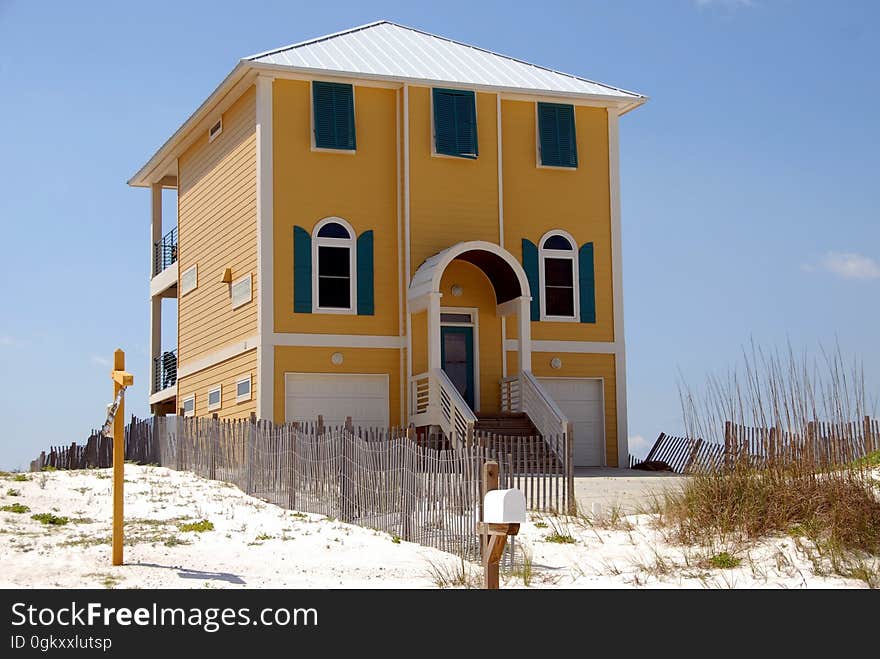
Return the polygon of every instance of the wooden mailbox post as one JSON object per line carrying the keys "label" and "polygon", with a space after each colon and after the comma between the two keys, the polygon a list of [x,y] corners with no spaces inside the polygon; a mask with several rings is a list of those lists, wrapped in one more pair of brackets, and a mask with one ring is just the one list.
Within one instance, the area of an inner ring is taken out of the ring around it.
{"label": "wooden mailbox post", "polygon": [[113,445],[113,517],[112,540],[112,565],[123,565],[123,520],[125,440],[124,421],[124,389],[133,385],[133,375],[125,371],[125,354],[120,348],[114,351],[113,370],[110,375],[113,381],[114,403],[116,409],[114,413],[112,429]]}
{"label": "wooden mailbox post", "polygon": [[518,534],[521,522],[525,522],[525,498],[519,490],[498,490],[499,478],[499,464],[495,461],[488,461],[483,466],[482,472],[483,488],[483,521],[478,523],[477,532],[481,537],[481,548],[484,571],[484,589],[500,589],[500,563],[506,544],[508,536],[514,536]]}

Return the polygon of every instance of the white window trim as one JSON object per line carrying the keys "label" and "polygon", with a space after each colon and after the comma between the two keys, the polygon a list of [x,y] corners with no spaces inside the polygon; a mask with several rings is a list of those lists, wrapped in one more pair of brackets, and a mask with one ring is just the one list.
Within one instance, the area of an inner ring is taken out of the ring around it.
{"label": "white window trim", "polygon": [[[544,165],[542,162],[540,140],[540,121],[538,109],[539,101],[534,102],[535,114],[535,124],[536,168],[541,169],[575,172],[579,169],[581,163],[580,159],[579,146],[577,142],[576,111],[573,114],[573,118],[576,141],[576,148],[578,155],[578,165],[574,167],[567,167],[551,165]],[[564,103],[555,103],[559,105],[573,105]],[[540,101],[544,103],[549,103],[546,101]]]}
{"label": "white window trim", "polygon": [[[356,248],[357,234],[347,221],[338,217],[329,217],[323,219],[316,224],[312,233],[312,291],[313,313],[332,314],[342,314],[355,315],[357,311],[357,267]],[[319,305],[319,246],[336,247],[345,247],[349,249],[350,284],[348,308],[338,308],[334,307],[326,308]],[[338,223],[347,229],[351,237],[349,239],[318,237],[321,228],[330,223]]]}
{"label": "white window trim", "polygon": [[[579,322],[580,317],[579,300],[579,253],[578,244],[568,232],[560,229],[554,229],[544,234],[539,243],[539,279],[540,301],[540,320],[558,322]],[[559,316],[547,314],[546,309],[547,297],[545,283],[545,258],[568,259],[572,261],[573,279],[573,316]],[[544,245],[547,240],[554,235],[559,235],[567,239],[572,246],[572,251],[562,250],[545,249]]]}
{"label": "white window trim", "polygon": [[[198,285],[198,277],[197,264],[194,265],[182,272],[180,276],[180,281],[181,285],[180,290],[180,298],[188,294],[197,289]],[[183,282],[188,273],[192,271],[195,273],[194,279],[194,283],[192,287],[186,290],[183,289]]]}
{"label": "white window trim", "polygon": [[434,118],[434,108],[433,95],[435,89],[466,91],[470,91],[474,93],[475,122],[477,125],[477,147],[479,150],[479,114],[477,98],[478,94],[477,90],[460,87],[447,86],[445,87],[431,87],[429,95],[429,104],[430,122],[429,127],[430,135],[431,153],[432,157],[460,161],[477,161],[481,158],[478,153],[474,158],[438,153],[436,149],[436,134]]}
{"label": "white window trim", "polygon": [[[320,82],[337,83],[340,81],[332,80],[324,80],[317,79],[309,81],[309,104],[310,126],[310,146],[312,152],[325,153],[331,153],[349,155],[355,155],[358,149],[336,149],[320,147],[316,147],[315,132],[315,109],[313,95],[313,82]],[[352,103],[355,126],[355,143],[357,146],[357,112],[356,85],[349,83],[341,83],[344,84],[351,84],[352,88]]]}
{"label": "white window trim", "polygon": [[468,314],[471,318],[471,322],[446,322],[441,320],[440,326],[457,327],[473,327],[474,387],[474,410],[480,410],[480,367],[479,336],[479,309],[475,307],[440,307],[441,319],[443,314],[447,313],[462,314]]}
{"label": "white window trim", "polygon": [[[208,390],[207,395],[207,410],[211,411],[223,408],[222,407],[222,385],[218,384]],[[210,403],[211,395],[215,392],[219,394],[219,399],[217,403],[213,404]]]}
{"label": "white window trim", "polygon": [[[223,131],[222,114],[219,119],[211,124],[208,130],[209,143],[213,142]],[[211,132],[212,130],[218,123],[220,128],[214,133]]]}
{"label": "white window trim", "polygon": [[[195,398],[195,394],[186,397],[181,400],[181,406],[184,410],[184,417],[195,417],[195,409],[196,403]],[[186,405],[188,401],[192,401],[193,409],[187,413],[186,409]]]}
{"label": "white window trim", "polygon": [[232,282],[230,289],[230,295],[232,298],[232,292],[234,288],[245,280],[249,280],[250,281],[248,298],[236,304],[234,302],[234,297],[231,301],[233,302],[233,310],[252,302],[253,298],[253,287],[252,274],[248,272],[248,274]]}
{"label": "white window trim", "polygon": [[[250,401],[252,400],[252,378],[250,374],[236,380],[235,385],[236,399],[236,403],[240,403]],[[239,385],[244,382],[248,382],[248,393],[243,395],[238,393],[238,389]]]}

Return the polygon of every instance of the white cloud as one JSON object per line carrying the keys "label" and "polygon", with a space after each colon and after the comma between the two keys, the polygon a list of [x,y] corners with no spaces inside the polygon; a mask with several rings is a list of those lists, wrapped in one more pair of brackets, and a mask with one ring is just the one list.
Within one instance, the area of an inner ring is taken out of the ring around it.
{"label": "white cloud", "polygon": [[111,367],[111,362],[109,359],[96,355],[91,355],[90,359],[92,363],[104,367]]}
{"label": "white cloud", "polygon": [[869,257],[854,253],[828,252],[822,258],[819,263],[819,268],[845,279],[880,279],[880,264],[876,261]]}
{"label": "white cloud", "polygon": [[5,335],[0,335],[0,346],[12,346],[16,344],[15,340],[11,336]]}
{"label": "white cloud", "polygon": [[641,435],[636,435],[628,438],[628,447],[629,453],[639,458],[643,458],[646,457],[652,445],[652,442],[647,440]]}

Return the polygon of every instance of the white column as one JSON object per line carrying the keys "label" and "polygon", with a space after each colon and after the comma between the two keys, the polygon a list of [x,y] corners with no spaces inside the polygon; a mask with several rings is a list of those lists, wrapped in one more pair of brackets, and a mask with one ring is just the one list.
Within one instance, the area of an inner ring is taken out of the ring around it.
{"label": "white column", "polygon": [[[152,384],[155,380],[155,359],[161,355],[162,348],[161,339],[161,294],[151,297],[150,303],[150,343],[148,372],[150,376],[149,390],[152,394]],[[162,201],[162,183],[153,183],[151,187],[151,235],[149,265],[150,277],[154,276],[155,246],[161,239],[163,234]]]}
{"label": "white column", "polygon": [[622,249],[619,162],[619,115],[616,109],[608,108],[609,173],[611,224],[614,340],[617,347],[615,357],[618,446],[618,467],[623,468],[628,467],[628,439],[625,343],[622,280]]}
{"label": "white column", "polygon": [[442,294],[438,292],[433,292],[429,294],[429,303],[426,311],[427,315],[428,341],[428,369],[432,370],[441,368],[441,358],[440,301]]}
{"label": "white column", "polygon": [[161,183],[153,183],[151,186],[151,231],[150,254],[150,278],[159,273],[154,272],[154,262],[155,246],[161,239],[163,235],[162,216],[162,187]]}
{"label": "white column", "polygon": [[257,350],[257,387],[256,414],[259,419],[275,420],[274,407],[274,320],[273,315],[274,295],[273,291],[274,277],[273,254],[274,195],[273,180],[273,78],[260,75],[256,82],[256,103],[257,217],[257,311],[260,340]]}
{"label": "white column", "polygon": [[531,371],[532,366],[531,357],[531,322],[530,318],[531,312],[531,298],[527,296],[521,296],[519,299],[518,323],[519,363],[520,371]]}

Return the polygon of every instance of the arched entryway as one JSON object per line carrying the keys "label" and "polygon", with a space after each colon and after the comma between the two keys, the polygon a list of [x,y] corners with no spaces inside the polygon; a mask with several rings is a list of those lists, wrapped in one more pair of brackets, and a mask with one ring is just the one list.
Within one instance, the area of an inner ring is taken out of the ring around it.
{"label": "arched entryway", "polygon": [[[445,370],[453,380],[471,377],[473,366],[449,362],[473,359],[477,349],[477,317],[468,318],[469,309],[461,307],[460,298],[443,290],[444,275],[455,262],[462,262],[482,273],[488,281],[494,296],[494,317],[505,318],[517,316],[518,362],[520,371],[531,371],[530,291],[526,273],[517,259],[509,252],[496,244],[482,241],[469,241],[456,244],[426,259],[417,270],[411,282],[408,292],[410,314],[427,313],[425,341],[428,373],[437,369]],[[466,396],[468,405],[473,407],[478,394]],[[504,344],[500,341],[501,356],[504,360]],[[411,340],[421,342],[422,338],[416,334]],[[468,391],[467,387],[461,386],[460,391]]]}

